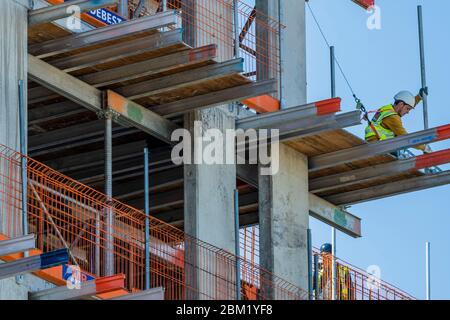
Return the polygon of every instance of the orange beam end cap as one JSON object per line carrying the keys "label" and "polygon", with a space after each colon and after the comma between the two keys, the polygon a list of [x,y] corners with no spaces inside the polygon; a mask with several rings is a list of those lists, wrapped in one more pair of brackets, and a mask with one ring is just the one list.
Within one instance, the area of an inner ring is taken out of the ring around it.
{"label": "orange beam end cap", "polygon": [[415,169],[419,170],[420,169],[429,168],[434,166],[443,165],[449,163],[450,163],[450,149],[446,149],[448,150],[445,150],[423,155],[416,158],[416,164]]}
{"label": "orange beam end cap", "polygon": [[242,101],[243,104],[259,113],[266,113],[278,111],[280,110],[280,101],[276,99],[269,95],[263,95],[256,97],[247,99]]}
{"label": "orange beam end cap", "polygon": [[341,111],[341,98],[331,98],[333,99],[329,99],[321,101],[315,103],[317,110],[317,114],[318,116],[325,115],[338,112]]}

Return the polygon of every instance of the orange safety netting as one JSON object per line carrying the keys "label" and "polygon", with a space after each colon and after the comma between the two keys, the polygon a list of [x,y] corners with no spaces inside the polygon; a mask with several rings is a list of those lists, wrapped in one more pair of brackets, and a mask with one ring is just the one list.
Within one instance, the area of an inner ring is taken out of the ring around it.
{"label": "orange safety netting", "polygon": [[[335,295],[337,300],[415,300],[415,298],[402,290],[382,280],[374,274],[370,274],[338,258],[335,258],[336,266],[336,291]],[[313,249],[313,261],[317,259],[317,273],[314,269],[314,263],[312,263],[312,295],[315,299],[322,300],[333,300],[332,283],[332,267],[333,265],[332,256],[328,254],[321,254],[317,249]],[[259,264],[259,226],[251,226],[240,230],[240,253],[245,259]],[[247,274],[243,273],[243,280],[251,285],[257,282],[258,277],[255,277],[255,272]],[[249,292],[252,291],[246,287]]]}
{"label": "orange safety netting", "polygon": [[[281,23],[242,0],[237,0],[237,24],[239,32],[239,57],[244,58],[244,75],[253,80],[259,80],[278,79],[280,72],[280,53],[279,42],[280,30],[286,28]],[[217,61],[223,61],[234,58],[234,51],[236,35],[234,28],[234,4],[232,0],[205,0],[199,1],[167,0],[167,10],[179,10],[181,19],[179,27],[184,29],[184,41],[189,45],[197,47],[216,43],[219,47]],[[141,9],[141,15],[151,15],[162,10],[161,1],[149,0],[144,0]],[[136,11],[138,0],[130,1],[131,12]]]}
{"label": "orange safety netting", "polygon": [[[114,274],[122,273],[126,275],[126,288],[131,291],[145,289],[145,221],[147,217],[143,212],[128,206],[66,176],[33,159],[24,156],[0,144],[0,233],[8,237],[21,236],[22,200],[21,162],[27,161],[27,206],[29,231],[37,236],[37,248],[46,252],[69,246],[73,260],[71,264],[78,264],[85,275],[97,277],[106,275],[107,259],[111,256]],[[153,217],[148,217],[150,226],[150,257],[151,287],[165,287],[165,299],[236,299],[236,261],[240,260],[240,274],[243,276],[241,290],[244,299],[307,299],[307,292],[263,269],[254,261],[240,257],[185,234],[180,230]],[[108,214],[112,214],[112,223],[107,221]]]}

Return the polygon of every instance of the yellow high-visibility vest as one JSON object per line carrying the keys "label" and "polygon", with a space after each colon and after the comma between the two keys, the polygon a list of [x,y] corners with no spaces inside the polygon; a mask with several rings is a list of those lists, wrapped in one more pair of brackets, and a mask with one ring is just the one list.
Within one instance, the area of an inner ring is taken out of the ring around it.
{"label": "yellow high-visibility vest", "polygon": [[[394,115],[398,115],[394,108],[395,107],[391,104],[379,109],[375,115],[372,120],[373,128],[377,131],[380,141],[394,138],[395,134],[391,130],[384,128],[381,124],[384,119],[390,116]],[[372,137],[377,136],[377,135],[372,128],[372,126],[367,126],[365,130],[365,139],[367,140]]]}
{"label": "yellow high-visibility vest", "polygon": [[341,300],[349,300],[350,298],[349,294],[350,278],[349,270],[347,266],[343,266],[339,265],[338,269],[339,275],[339,283],[340,295],[339,295]]}

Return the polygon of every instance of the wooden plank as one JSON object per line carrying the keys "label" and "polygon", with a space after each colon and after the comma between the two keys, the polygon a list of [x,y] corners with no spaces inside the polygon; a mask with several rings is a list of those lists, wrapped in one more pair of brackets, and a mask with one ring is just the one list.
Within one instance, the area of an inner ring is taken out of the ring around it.
{"label": "wooden plank", "polygon": [[367,181],[400,173],[400,172],[415,169],[415,158],[411,159],[391,162],[349,171],[342,172],[332,175],[325,176],[310,180],[310,191],[315,192],[320,192],[356,184]]}
{"label": "wooden plank", "polygon": [[[35,57],[28,55],[29,65],[28,72],[31,79],[67,98],[95,112],[102,110],[102,106],[103,99],[101,91],[91,86]],[[171,142],[171,133],[178,127],[171,122],[133,102],[132,102],[109,90],[106,92],[108,107],[121,116],[120,122],[124,120],[127,123],[167,142]]]}
{"label": "wooden plank", "polygon": [[185,50],[131,64],[127,64],[123,66],[89,74],[81,76],[80,79],[95,86],[105,86],[135,79],[178,68],[184,66],[204,62],[215,58],[217,53],[217,45],[209,45],[203,47]]}
{"label": "wooden plank", "polygon": [[243,59],[239,58],[221,63],[213,64],[172,74],[126,86],[126,87],[116,89],[116,92],[132,100],[138,99],[144,97],[159,94],[177,89],[194,85],[200,83],[238,73],[243,72]]}
{"label": "wooden plank", "polygon": [[309,167],[310,171],[315,171],[358,160],[366,159],[375,156],[384,154],[398,150],[413,147],[421,144],[425,144],[445,140],[450,138],[450,125],[446,125],[396,137],[393,139],[366,144],[347,149],[337,151],[332,153],[316,156],[309,159]]}
{"label": "wooden plank", "polygon": [[366,189],[389,183],[406,183],[410,179],[423,176],[425,175],[419,171],[410,171],[410,172],[381,177],[377,179],[370,180],[346,186],[333,188],[333,189],[317,192],[314,193],[321,198],[327,198],[334,195],[355,191],[356,192],[363,189]]}
{"label": "wooden plank", "polygon": [[86,109],[81,107],[77,104],[71,101],[65,101],[63,102],[29,109],[28,114],[28,120],[29,125],[37,125],[44,122],[51,121],[64,117],[75,115],[86,112]]}
{"label": "wooden plank", "polygon": [[71,72],[117,60],[132,57],[141,54],[154,52],[166,48],[183,45],[181,28],[166,32],[154,34],[141,38],[128,41],[124,41],[111,47],[107,46],[85,52],[77,53],[72,55],[50,60],[48,62],[52,65],[66,72]]}
{"label": "wooden plank", "polygon": [[158,14],[129,21],[123,23],[96,29],[87,32],[76,34],[63,38],[56,39],[41,43],[29,46],[29,53],[40,58],[48,57],[81,48],[126,37],[131,35],[135,35],[143,32],[177,24],[178,18],[175,11],[167,11]]}
{"label": "wooden plank", "polygon": [[450,184],[450,171],[446,171],[441,173],[408,179],[401,183],[396,182],[379,185],[370,188],[358,190],[326,197],[325,199],[330,202],[337,205],[348,205],[360,203],[384,198],[406,193],[413,192],[445,185]]}
{"label": "wooden plank", "polygon": [[[215,57],[216,53],[216,45],[212,45],[194,49],[185,50],[135,63],[127,64],[120,67],[109,69],[80,76],[76,76],[81,80],[97,88],[114,85],[122,82],[144,77],[167,71],[190,66],[194,68],[196,64],[201,64]],[[33,104],[59,97],[54,92],[46,88],[39,86],[28,90],[28,103]]]}

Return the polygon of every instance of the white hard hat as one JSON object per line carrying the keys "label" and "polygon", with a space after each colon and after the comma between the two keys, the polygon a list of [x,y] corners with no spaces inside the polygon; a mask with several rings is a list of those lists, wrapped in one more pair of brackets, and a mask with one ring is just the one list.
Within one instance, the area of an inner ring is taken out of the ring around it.
{"label": "white hard hat", "polygon": [[414,95],[411,92],[407,91],[401,91],[395,95],[394,100],[397,101],[402,101],[407,104],[414,108],[416,104],[416,99]]}

